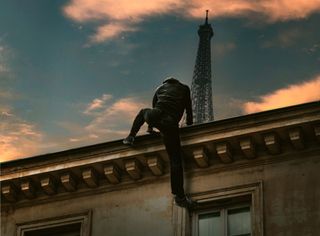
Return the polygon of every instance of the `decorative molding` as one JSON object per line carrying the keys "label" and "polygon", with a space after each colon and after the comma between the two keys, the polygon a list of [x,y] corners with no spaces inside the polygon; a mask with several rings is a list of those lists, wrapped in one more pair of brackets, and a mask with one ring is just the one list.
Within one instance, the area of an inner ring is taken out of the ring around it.
{"label": "decorative molding", "polygon": [[119,169],[115,164],[109,164],[104,166],[104,174],[110,183],[115,184],[121,183],[120,182],[120,178],[121,178],[120,174]]}
{"label": "decorative molding", "polygon": [[66,190],[66,191],[71,192],[76,191],[77,189],[77,185],[74,175],[70,172],[65,172],[67,173],[63,173],[60,177],[60,180],[63,186]]}
{"label": "decorative molding", "polygon": [[163,163],[162,159],[158,156],[151,156],[147,158],[147,164],[149,168],[153,174],[153,175],[158,176],[163,175],[164,172],[163,167]]}
{"label": "decorative molding", "polygon": [[36,196],[35,192],[35,188],[31,180],[26,180],[22,181],[20,185],[21,191],[25,196],[26,198],[31,199],[35,198]]}
{"label": "decorative molding", "polygon": [[302,131],[300,127],[296,127],[298,128],[294,128],[290,130],[289,129],[288,135],[289,133],[289,138],[293,146],[297,149],[303,149],[305,147],[303,137]]}
{"label": "decorative molding", "polygon": [[184,208],[177,206],[173,201],[172,205],[173,205],[172,215],[174,231],[174,236],[189,236],[190,234],[190,216],[188,211]]}
{"label": "decorative molding", "polygon": [[33,233],[36,233],[36,231],[44,229],[48,229],[55,227],[61,227],[70,225],[75,224],[80,224],[79,230],[80,236],[90,236],[91,234],[91,225],[92,211],[85,211],[87,212],[82,212],[74,214],[68,215],[64,215],[51,218],[43,219],[37,221],[33,221],[20,223],[17,224],[17,231],[16,235],[19,236],[23,236],[27,234],[30,235]]}
{"label": "decorative molding", "polygon": [[246,158],[251,159],[255,158],[256,156],[255,149],[255,145],[253,141],[250,137],[246,137],[248,138],[244,138],[240,139],[239,144],[242,151]]}
{"label": "decorative molding", "polygon": [[13,184],[9,183],[6,184],[1,186],[1,193],[3,197],[4,195],[4,198],[10,202],[15,202],[17,199],[17,191]]}
{"label": "decorative molding", "polygon": [[269,153],[273,155],[281,153],[280,152],[280,143],[278,135],[277,135],[274,133],[267,133],[269,134],[265,134],[263,138],[264,138],[264,142],[267,149]]}
{"label": "decorative molding", "polygon": [[199,167],[204,168],[209,166],[209,161],[208,154],[207,150],[203,147],[200,147],[193,150],[193,157]]}
{"label": "decorative molding", "polygon": [[56,194],[56,185],[55,181],[52,176],[45,176],[40,179],[40,183],[41,187],[45,194],[46,193],[48,195],[52,195]]}
{"label": "decorative molding", "polygon": [[216,151],[218,155],[223,163],[231,163],[233,160],[231,149],[231,148],[229,144],[230,143],[224,142],[216,145]]}
{"label": "decorative molding", "polygon": [[98,177],[96,172],[94,168],[90,167],[91,168],[87,168],[82,171],[82,177],[85,183],[86,183],[88,187],[93,188],[94,188],[98,187],[99,183],[98,182]]}
{"label": "decorative molding", "polygon": [[125,160],[125,168],[127,172],[131,177],[133,180],[137,180],[141,178],[141,168],[139,162],[135,159]]}

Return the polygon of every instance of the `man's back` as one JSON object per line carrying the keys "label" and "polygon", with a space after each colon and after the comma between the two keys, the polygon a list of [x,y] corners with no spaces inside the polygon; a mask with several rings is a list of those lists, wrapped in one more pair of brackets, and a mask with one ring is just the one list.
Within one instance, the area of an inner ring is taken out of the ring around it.
{"label": "man's back", "polygon": [[192,124],[192,111],[190,95],[190,90],[188,86],[181,83],[177,80],[173,78],[168,78],[170,79],[165,80],[163,84],[157,90],[154,96],[153,101],[153,107],[157,108],[163,111],[172,117],[178,122],[179,122],[182,116],[185,108],[187,115],[187,123],[188,125]]}
{"label": "man's back", "polygon": [[192,125],[192,112],[190,94],[190,90],[188,86],[184,85],[174,78],[170,78],[165,80],[161,86],[157,90],[153,99],[153,109],[147,108],[141,109],[134,120],[129,134],[123,141],[124,144],[129,145],[133,145],[134,140],[138,132],[144,123],[147,122],[151,131],[153,126],[154,127],[158,128],[162,135],[161,134],[170,162],[170,168],[171,190],[175,197],[174,198],[177,205],[183,207],[190,209],[196,205],[194,201],[187,196],[184,191],[182,157],[181,145],[180,140],[178,123],[183,115],[184,109],[186,109],[187,117],[187,125]]}

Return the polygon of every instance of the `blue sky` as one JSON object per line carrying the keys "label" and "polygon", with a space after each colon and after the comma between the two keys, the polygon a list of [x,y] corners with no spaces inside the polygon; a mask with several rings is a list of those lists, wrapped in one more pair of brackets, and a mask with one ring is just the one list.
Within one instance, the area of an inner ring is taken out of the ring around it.
{"label": "blue sky", "polygon": [[320,99],[320,0],[305,1],[297,0],[268,0],[252,1],[246,0],[206,1],[158,0],[152,1],[71,0],[59,1],[37,0],[22,1],[12,0],[2,0],[0,6],[0,160],[3,161],[67,149],[121,138],[126,135],[134,116],[139,109],[145,106],[150,106],[154,89],[168,76],[173,76],[190,86],[198,44],[197,27],[204,22],[205,10],[209,9],[209,21],[212,25],[215,34],[212,40],[212,60],[214,116],[216,120]]}

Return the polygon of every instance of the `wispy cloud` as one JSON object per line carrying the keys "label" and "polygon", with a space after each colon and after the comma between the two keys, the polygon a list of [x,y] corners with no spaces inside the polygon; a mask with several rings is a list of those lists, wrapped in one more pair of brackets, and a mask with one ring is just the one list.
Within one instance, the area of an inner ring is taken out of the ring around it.
{"label": "wispy cloud", "polygon": [[87,145],[91,143],[103,142],[106,141],[121,138],[128,134],[129,130],[134,118],[140,109],[148,106],[148,104],[139,98],[135,97],[127,97],[118,99],[114,99],[112,95],[108,94],[104,94],[97,98],[93,99],[93,101],[87,104],[83,112],[90,120],[86,125],[80,126],[79,125],[75,126],[74,123],[71,127],[67,124],[63,125],[73,129],[69,131],[75,135],[71,134],[68,140],[73,145]]}
{"label": "wispy cloud", "polygon": [[66,16],[78,22],[90,22],[95,21],[100,22],[100,26],[97,29],[96,33],[90,38],[92,43],[99,43],[115,37],[124,32],[137,31],[137,24],[146,18],[152,16],[166,13],[175,9],[181,4],[180,0],[159,0],[149,1],[139,0],[135,1],[123,0],[114,1],[110,0],[71,0],[64,8],[63,10]]}
{"label": "wispy cloud", "polygon": [[309,1],[301,0],[260,0],[256,1],[248,0],[227,0],[223,1],[215,0],[216,1],[208,0],[194,0],[193,3],[194,3],[187,11],[194,17],[203,17],[203,12],[207,9],[212,10],[211,14],[215,17],[261,17],[265,18],[265,21],[269,22],[284,21],[295,19],[301,19],[305,18],[314,13],[320,11],[320,0],[307,0]]}
{"label": "wispy cloud", "polygon": [[15,100],[21,97],[11,89],[8,88],[8,83],[12,77],[13,73],[10,67],[10,63],[14,56],[13,51],[10,47],[8,47],[4,40],[4,35],[0,39],[0,162],[28,156],[34,154],[38,151],[39,143],[42,139],[42,135],[35,125],[17,116],[13,108],[10,104]]}
{"label": "wispy cloud", "polygon": [[263,111],[282,107],[314,101],[320,101],[320,74],[313,79],[299,84],[288,85],[288,87],[279,89],[268,94],[262,96],[258,98],[258,101],[253,101],[247,102],[243,104],[243,111],[246,113],[251,113]]}
{"label": "wispy cloud", "polygon": [[0,88],[0,162],[7,161],[15,159],[23,158],[43,153],[58,147],[59,145],[63,145],[63,140],[51,140],[47,139],[46,135],[39,127],[36,123],[29,121],[22,117],[18,113],[11,104],[17,100],[21,99],[21,96],[13,91],[5,88]]}
{"label": "wispy cloud", "polygon": [[86,110],[85,108],[84,114],[90,114],[90,113],[98,110],[102,108],[106,105],[106,102],[112,99],[112,95],[110,94],[103,94],[100,98],[96,98],[92,100],[92,102],[88,104]]}
{"label": "wispy cloud", "polygon": [[214,118],[215,120],[219,120],[228,118],[233,117],[240,116],[243,114],[242,109],[243,101],[239,99],[235,98],[234,98],[227,93],[220,93],[215,95],[213,99],[214,109]]}
{"label": "wispy cloud", "polygon": [[223,43],[218,43],[214,44],[214,52],[216,56],[223,56],[228,53],[236,49],[236,44],[232,42],[227,42]]}
{"label": "wispy cloud", "polygon": [[133,26],[129,26],[126,24],[122,22],[118,22],[114,23],[111,23],[104,25],[98,27],[95,34],[90,37],[90,41],[93,43],[99,43],[103,42],[108,39],[110,39],[116,37],[122,33],[125,32],[133,32],[138,30],[138,28]]}
{"label": "wispy cloud", "polygon": [[133,97],[129,97],[127,98],[123,98],[113,102],[113,103],[108,106],[105,106],[102,111],[94,115],[92,120],[85,128],[90,134],[94,134],[101,137],[101,135],[105,136],[109,136],[110,132],[118,136],[123,135],[128,132],[128,128],[129,128],[134,118],[137,113],[141,108],[146,107],[146,104],[138,99]]}
{"label": "wispy cloud", "polygon": [[14,114],[14,112],[8,107],[0,106],[0,162],[6,161],[14,159],[21,158],[36,154],[39,150],[40,144],[42,142],[43,136],[41,132],[37,128],[35,125],[22,119]]}
{"label": "wispy cloud", "polygon": [[291,29],[287,29],[278,33],[278,35],[274,38],[270,40],[267,40],[262,43],[262,47],[266,48],[275,47],[286,48],[295,45],[301,37],[303,37],[303,31],[297,28],[293,28]]}
{"label": "wispy cloud", "polygon": [[217,0],[193,0],[189,1],[181,0],[156,0],[150,1],[138,0],[134,1],[128,0],[120,0],[116,1],[110,0],[71,0],[63,9],[65,15],[71,19],[80,23],[93,22],[100,22],[96,32],[91,38],[91,43],[99,43],[116,37],[124,32],[137,31],[139,23],[145,20],[156,15],[175,13],[188,18],[203,18],[205,10],[209,9],[211,17],[235,17],[260,18],[269,23],[280,21],[286,21],[296,19],[303,19],[320,10],[320,0],[261,0],[257,1],[247,0],[227,0],[223,1]]}
{"label": "wispy cloud", "polygon": [[313,54],[318,52],[319,50],[320,52],[320,40],[319,43],[317,43],[313,44],[310,48],[305,48],[304,51],[305,51],[309,54]]}
{"label": "wispy cloud", "polygon": [[[74,148],[80,146],[113,140],[125,137],[128,133],[131,125],[135,116],[139,110],[149,105],[138,97],[127,97],[118,99],[114,99],[111,94],[104,94],[99,97],[94,99],[84,106],[80,114],[90,120],[85,123],[80,123],[73,121],[58,122],[57,125],[62,128],[68,133],[61,136],[54,136],[48,137],[37,125],[18,116],[14,110],[8,105],[0,104],[0,162],[46,153],[59,150]],[[0,101],[14,99],[14,96],[8,92],[4,92],[0,90]]]}

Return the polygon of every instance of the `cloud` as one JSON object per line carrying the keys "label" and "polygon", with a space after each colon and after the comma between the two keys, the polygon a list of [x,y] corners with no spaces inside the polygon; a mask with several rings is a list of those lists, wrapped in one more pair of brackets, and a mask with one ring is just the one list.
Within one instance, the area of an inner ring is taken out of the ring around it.
{"label": "cloud", "polygon": [[82,107],[81,115],[86,115],[85,119],[79,122],[70,121],[60,122],[56,122],[56,125],[64,130],[63,135],[59,134],[55,136],[47,136],[37,125],[18,116],[13,108],[9,105],[11,101],[18,98],[13,92],[0,90],[0,162],[12,160],[45,153],[52,152],[59,150],[74,148],[81,146],[123,138],[127,135],[134,118],[139,110],[149,105],[138,97],[127,97],[118,99],[114,99],[111,94],[103,94]]}
{"label": "cloud", "polygon": [[86,115],[90,119],[87,124],[81,125],[64,123],[60,124],[66,129],[70,130],[71,135],[68,139],[70,146],[79,145],[84,145],[118,139],[125,137],[129,132],[130,128],[135,116],[139,111],[141,109],[148,106],[147,103],[136,97],[127,97],[114,100],[112,95],[108,94],[104,94],[97,98],[93,99],[93,101],[88,104],[82,113]]}
{"label": "cloud", "polygon": [[296,28],[292,28],[294,29],[288,29],[279,33],[274,39],[265,41],[262,43],[262,47],[267,48],[273,47],[277,47],[286,48],[292,46],[297,43],[299,39],[303,36],[302,31]]}
{"label": "cloud", "polygon": [[65,15],[73,20],[77,22],[83,22],[81,23],[96,21],[101,23],[96,32],[90,39],[92,43],[99,43],[117,36],[124,32],[129,32],[136,31],[137,29],[136,25],[147,17],[163,14],[178,8],[177,7],[182,4],[180,0],[155,0],[151,1],[137,0],[136,1],[122,0],[115,1],[111,0],[71,0],[63,9]]}
{"label": "cloud", "polygon": [[144,17],[149,16],[156,14],[161,14],[166,13],[171,10],[175,9],[183,3],[179,0],[156,0],[152,1],[138,0],[134,1],[126,0],[120,0],[116,1],[110,0],[71,0],[63,9],[65,14],[74,20],[80,22],[110,19],[120,21],[124,21],[128,20],[138,22]]}
{"label": "cloud", "polygon": [[134,118],[139,110],[147,106],[144,102],[140,101],[137,98],[131,97],[127,98],[122,98],[116,101],[109,106],[104,107],[102,111],[94,115],[92,120],[85,128],[90,134],[94,134],[99,136],[104,135],[110,135],[110,131],[111,132],[118,136],[127,133],[130,126]]}
{"label": "cloud", "polygon": [[[299,27],[295,26],[296,27],[289,27],[285,29],[278,31],[276,35],[269,39],[265,39],[262,43],[261,46],[264,48],[276,47],[285,48],[296,46],[302,44],[306,46],[303,49],[304,52],[311,54],[317,52],[318,49],[319,51],[320,46],[320,42],[318,38],[313,36],[313,32],[305,28],[298,26]],[[267,35],[262,35],[261,39],[262,38],[263,38]]]}
{"label": "cloud", "polygon": [[104,94],[99,98],[95,98],[92,102],[88,104],[86,110],[85,108],[84,114],[89,114],[94,111],[99,110],[97,109],[103,108],[103,107],[106,103],[108,101],[112,99],[112,95],[108,94]]}
{"label": "cloud", "polygon": [[1,162],[24,157],[35,154],[38,151],[39,143],[42,139],[42,135],[35,125],[17,116],[14,110],[10,104],[14,100],[18,99],[21,96],[8,88],[8,79],[12,78],[13,74],[9,64],[14,55],[12,49],[8,47],[4,41],[4,37],[0,37],[0,162]]}
{"label": "cloud", "polygon": [[309,1],[301,0],[272,0],[274,1],[264,0],[262,6],[265,12],[265,14],[268,14],[271,21],[284,21],[294,19],[303,19],[307,17],[312,14],[320,11],[320,1],[318,0],[307,0]]}
{"label": "cloud", "polygon": [[310,48],[304,50],[309,54],[312,54],[317,53],[320,49],[320,42],[318,43],[313,44]]}
{"label": "cloud", "polygon": [[267,22],[285,21],[290,20],[297,19],[301,19],[305,18],[314,13],[320,11],[320,0],[307,0],[309,1],[301,0],[259,0],[255,1],[249,0],[227,0],[223,1],[215,0],[216,1],[208,0],[194,0],[193,2],[194,4],[188,11],[192,17],[203,17],[203,13],[207,9],[211,10],[213,17],[260,17],[264,17]]}
{"label": "cloud", "polygon": [[6,161],[14,159],[21,158],[36,154],[39,150],[43,137],[42,133],[37,129],[35,125],[20,118],[15,115],[13,111],[9,108],[1,105],[0,110],[0,151],[1,149],[0,158],[0,162]]}
{"label": "cloud", "polygon": [[71,0],[63,9],[65,16],[79,23],[94,22],[98,22],[99,25],[95,34],[90,37],[91,43],[99,43],[117,37],[122,33],[136,31],[138,24],[147,19],[156,15],[171,14],[173,13],[187,18],[204,18],[205,10],[210,9],[210,18],[223,17],[233,17],[260,18],[269,23],[307,18],[312,14],[320,11],[320,0],[259,0],[255,1],[249,0],[192,0],[188,1],[184,0],[154,0],[152,1],[138,0],[133,1],[129,0],[120,0],[116,1],[110,0]]}
{"label": "cloud", "polygon": [[7,161],[15,159],[23,158],[39,154],[45,151],[52,150],[57,147],[58,147],[59,143],[63,145],[63,140],[57,140],[56,142],[51,140],[47,140],[45,135],[39,128],[35,123],[25,120],[21,116],[17,115],[17,111],[13,109],[11,103],[16,100],[21,98],[20,95],[10,90],[4,88],[0,88],[0,162]]}
{"label": "cloud", "polygon": [[287,106],[309,102],[314,101],[320,101],[320,74],[312,80],[307,81],[303,83],[291,85],[285,88],[279,89],[263,96],[259,97],[259,101],[255,102],[247,102],[243,104],[243,111],[246,113],[251,113],[274,109]]}
{"label": "cloud", "polygon": [[115,23],[112,23],[100,26],[101,27],[98,27],[96,34],[90,37],[90,41],[94,43],[100,43],[105,41],[105,40],[113,38],[124,32],[133,32],[138,30],[139,29],[132,27],[134,26],[127,26],[125,23],[119,22]]}
{"label": "cloud", "polygon": [[227,93],[216,93],[213,98],[214,110],[214,119],[217,120],[226,119],[232,117],[241,116],[242,114],[242,110],[241,108],[244,102],[240,100],[232,97]]}
{"label": "cloud", "polygon": [[234,50],[235,48],[236,50],[236,44],[232,42],[228,42],[224,43],[218,43],[214,44],[214,52],[216,56],[221,56],[219,57],[223,56],[228,53]]}

